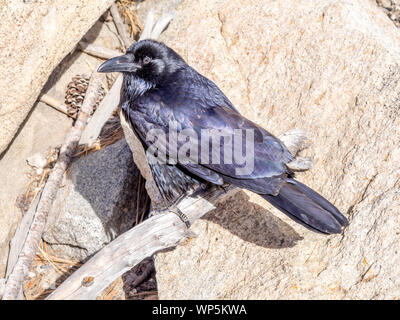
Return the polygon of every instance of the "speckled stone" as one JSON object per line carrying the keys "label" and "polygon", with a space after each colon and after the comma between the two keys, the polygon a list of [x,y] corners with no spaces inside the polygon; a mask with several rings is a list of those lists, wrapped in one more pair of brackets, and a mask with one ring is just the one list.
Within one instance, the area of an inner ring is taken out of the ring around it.
{"label": "speckled stone", "polygon": [[57,255],[76,260],[83,260],[97,251],[121,233],[131,228],[136,218],[136,206],[138,171],[133,162],[131,152],[124,139],[99,151],[79,159],[72,164],[64,181],[52,210],[43,239],[50,244],[52,249],[56,250]]}
{"label": "speckled stone", "polygon": [[400,297],[400,253],[398,241],[400,232],[400,109],[399,102],[400,82],[400,32],[375,1],[355,0],[351,1],[315,0],[281,1],[263,0],[183,1],[176,8],[177,15],[160,39],[175,49],[198,71],[215,81],[244,115],[277,135],[294,127],[304,129],[313,143],[305,155],[313,157],[315,165],[311,171],[297,175],[298,179],[323,194],[349,218],[350,224],[343,235],[325,236],[308,231],[271,207],[268,203],[256,195],[245,192],[223,203],[213,212],[192,226],[198,236],[185,245],[157,254],[156,263],[159,298],[165,299],[395,299]]}

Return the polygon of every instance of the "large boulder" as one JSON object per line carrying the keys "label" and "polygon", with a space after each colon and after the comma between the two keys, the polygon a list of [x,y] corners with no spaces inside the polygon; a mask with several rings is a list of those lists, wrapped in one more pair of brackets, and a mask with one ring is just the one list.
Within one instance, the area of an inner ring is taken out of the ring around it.
{"label": "large boulder", "polygon": [[342,235],[325,236],[308,231],[271,207],[268,203],[255,194],[244,192],[219,205],[216,210],[192,226],[198,237],[177,249],[157,254],[156,263],[159,298],[164,299],[236,299],[357,298],[368,299],[375,298],[394,299],[400,297],[400,251],[398,245],[400,230],[400,145],[400,99],[400,32],[374,1],[316,0],[283,1],[261,0],[209,0],[199,2],[181,1],[177,8],[177,16],[160,39],[180,53],[190,65],[217,83],[244,115],[276,134],[295,127],[305,129],[313,143],[307,154],[313,157],[315,165],[311,171],[297,175],[299,179],[327,197],[348,217],[350,224]]}
{"label": "large boulder", "polygon": [[100,1],[95,0],[83,1],[76,0],[66,1],[56,1],[3,1],[0,10],[0,18],[2,22],[0,26],[0,72],[2,76],[0,80],[0,155],[11,141],[32,107],[49,76],[53,70],[59,63],[75,46],[82,37],[114,1],[110,0]]}
{"label": "large boulder", "polygon": [[118,235],[128,230],[135,224],[137,211],[141,212],[137,205],[139,171],[133,162],[132,154],[125,140],[125,138],[113,144],[92,154],[80,158],[72,164],[63,180],[62,187],[59,191],[47,224],[46,230],[43,235],[43,239],[48,243],[58,256],[80,261],[84,260],[103,247]]}

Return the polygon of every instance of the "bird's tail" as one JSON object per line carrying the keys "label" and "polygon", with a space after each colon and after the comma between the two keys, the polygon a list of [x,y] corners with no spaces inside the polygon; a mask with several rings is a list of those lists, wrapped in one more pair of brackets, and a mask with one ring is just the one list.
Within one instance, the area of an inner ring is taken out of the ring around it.
{"label": "bird's tail", "polygon": [[261,195],[274,206],[286,214],[295,221],[312,230],[328,234],[337,233],[341,233],[343,227],[347,226],[348,222],[346,218],[342,215],[336,207],[316,192],[305,185],[291,178],[287,178],[285,183],[282,186],[278,195],[277,196],[267,195]]}

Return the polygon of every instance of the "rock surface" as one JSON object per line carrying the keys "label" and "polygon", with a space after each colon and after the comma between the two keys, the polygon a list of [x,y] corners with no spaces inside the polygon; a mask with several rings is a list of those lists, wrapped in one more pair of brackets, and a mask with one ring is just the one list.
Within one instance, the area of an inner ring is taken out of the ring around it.
{"label": "rock surface", "polygon": [[[356,0],[351,2],[326,0],[273,1],[259,0],[239,1],[212,0],[200,2],[181,1],[177,8],[177,15],[161,39],[176,50],[196,69],[216,82],[243,114],[277,135],[294,127],[305,129],[313,144],[307,155],[314,157],[314,170],[298,175],[298,179],[325,195],[349,218],[350,224],[343,235],[327,236],[316,234],[304,229],[276,210],[258,196],[244,191],[192,226],[198,236],[187,244],[157,255],[156,264],[159,298],[164,299],[344,299],[397,299],[400,295],[400,252],[398,242],[400,231],[400,164],[400,103],[400,32],[374,1]],[[147,6],[158,6],[156,0]]]}
{"label": "rock surface", "polygon": [[30,179],[27,175],[32,170],[27,163],[27,159],[36,154],[46,156],[50,149],[60,145],[64,142],[66,134],[71,126],[71,120],[61,113],[53,109],[42,103],[38,103],[32,112],[24,125],[23,129],[14,140],[5,154],[0,160],[0,263],[0,277],[4,275],[7,262],[9,247],[9,242],[13,236],[17,225],[21,217],[21,210],[17,202],[17,198],[26,192]]}
{"label": "rock surface", "polygon": [[29,112],[52,71],[60,62],[75,46],[82,37],[113,2],[113,0],[99,1],[95,0],[85,1],[71,0],[73,1],[3,1],[0,10],[0,18],[2,22],[0,28],[0,72],[2,76],[0,80],[1,103],[0,108],[0,154],[5,150]]}
{"label": "rock surface", "polygon": [[134,224],[136,217],[137,184],[139,172],[132,160],[132,154],[124,139],[101,150],[87,156],[77,159],[71,166],[62,184],[63,185],[58,194],[48,221],[48,226],[42,238],[55,250],[58,256],[81,261],[97,251],[121,233],[131,228]]}
{"label": "rock surface", "polygon": [[[17,224],[21,215],[21,211],[16,204],[17,197],[25,193],[30,180],[26,173],[31,171],[26,161],[35,155],[46,156],[49,150],[64,143],[66,135],[72,124],[72,120],[63,114],[53,109],[42,102],[38,102],[33,109],[5,153],[0,158],[0,175],[2,183],[0,185],[0,276],[4,275],[5,268],[8,255],[9,242],[13,235]],[[91,74],[92,68],[102,61],[79,51],[75,51],[64,59],[55,69],[43,89],[43,93],[46,93],[60,101],[64,101],[67,85],[76,74]],[[116,50],[120,44],[115,34],[116,30],[112,21],[102,23],[97,21],[84,37],[85,41]]]}
{"label": "rock surface", "polygon": [[384,11],[388,16],[395,24],[398,27],[400,27],[400,1],[398,0],[375,0],[379,7],[380,5]]}

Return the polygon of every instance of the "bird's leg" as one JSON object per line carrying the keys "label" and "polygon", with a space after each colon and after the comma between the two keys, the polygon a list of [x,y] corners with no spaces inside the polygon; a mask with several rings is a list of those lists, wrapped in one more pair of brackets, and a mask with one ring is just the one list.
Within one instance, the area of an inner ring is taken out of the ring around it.
{"label": "bird's leg", "polygon": [[293,156],[294,160],[286,165],[294,171],[305,171],[311,169],[313,166],[313,160],[309,157],[303,157],[297,156],[299,152],[309,147],[310,146],[310,142],[306,135],[305,131],[295,128],[283,133],[279,138],[285,145]]}
{"label": "bird's leg", "polygon": [[168,203],[166,206],[155,208],[150,207],[150,212],[149,216],[152,216],[160,214],[164,214],[166,210],[168,210],[176,214],[186,226],[189,229],[191,225],[190,221],[186,215],[178,208],[178,205],[185,197],[190,196],[195,196],[197,193],[206,191],[205,186],[201,185],[199,187],[191,192],[188,192],[184,193],[173,201]]}

